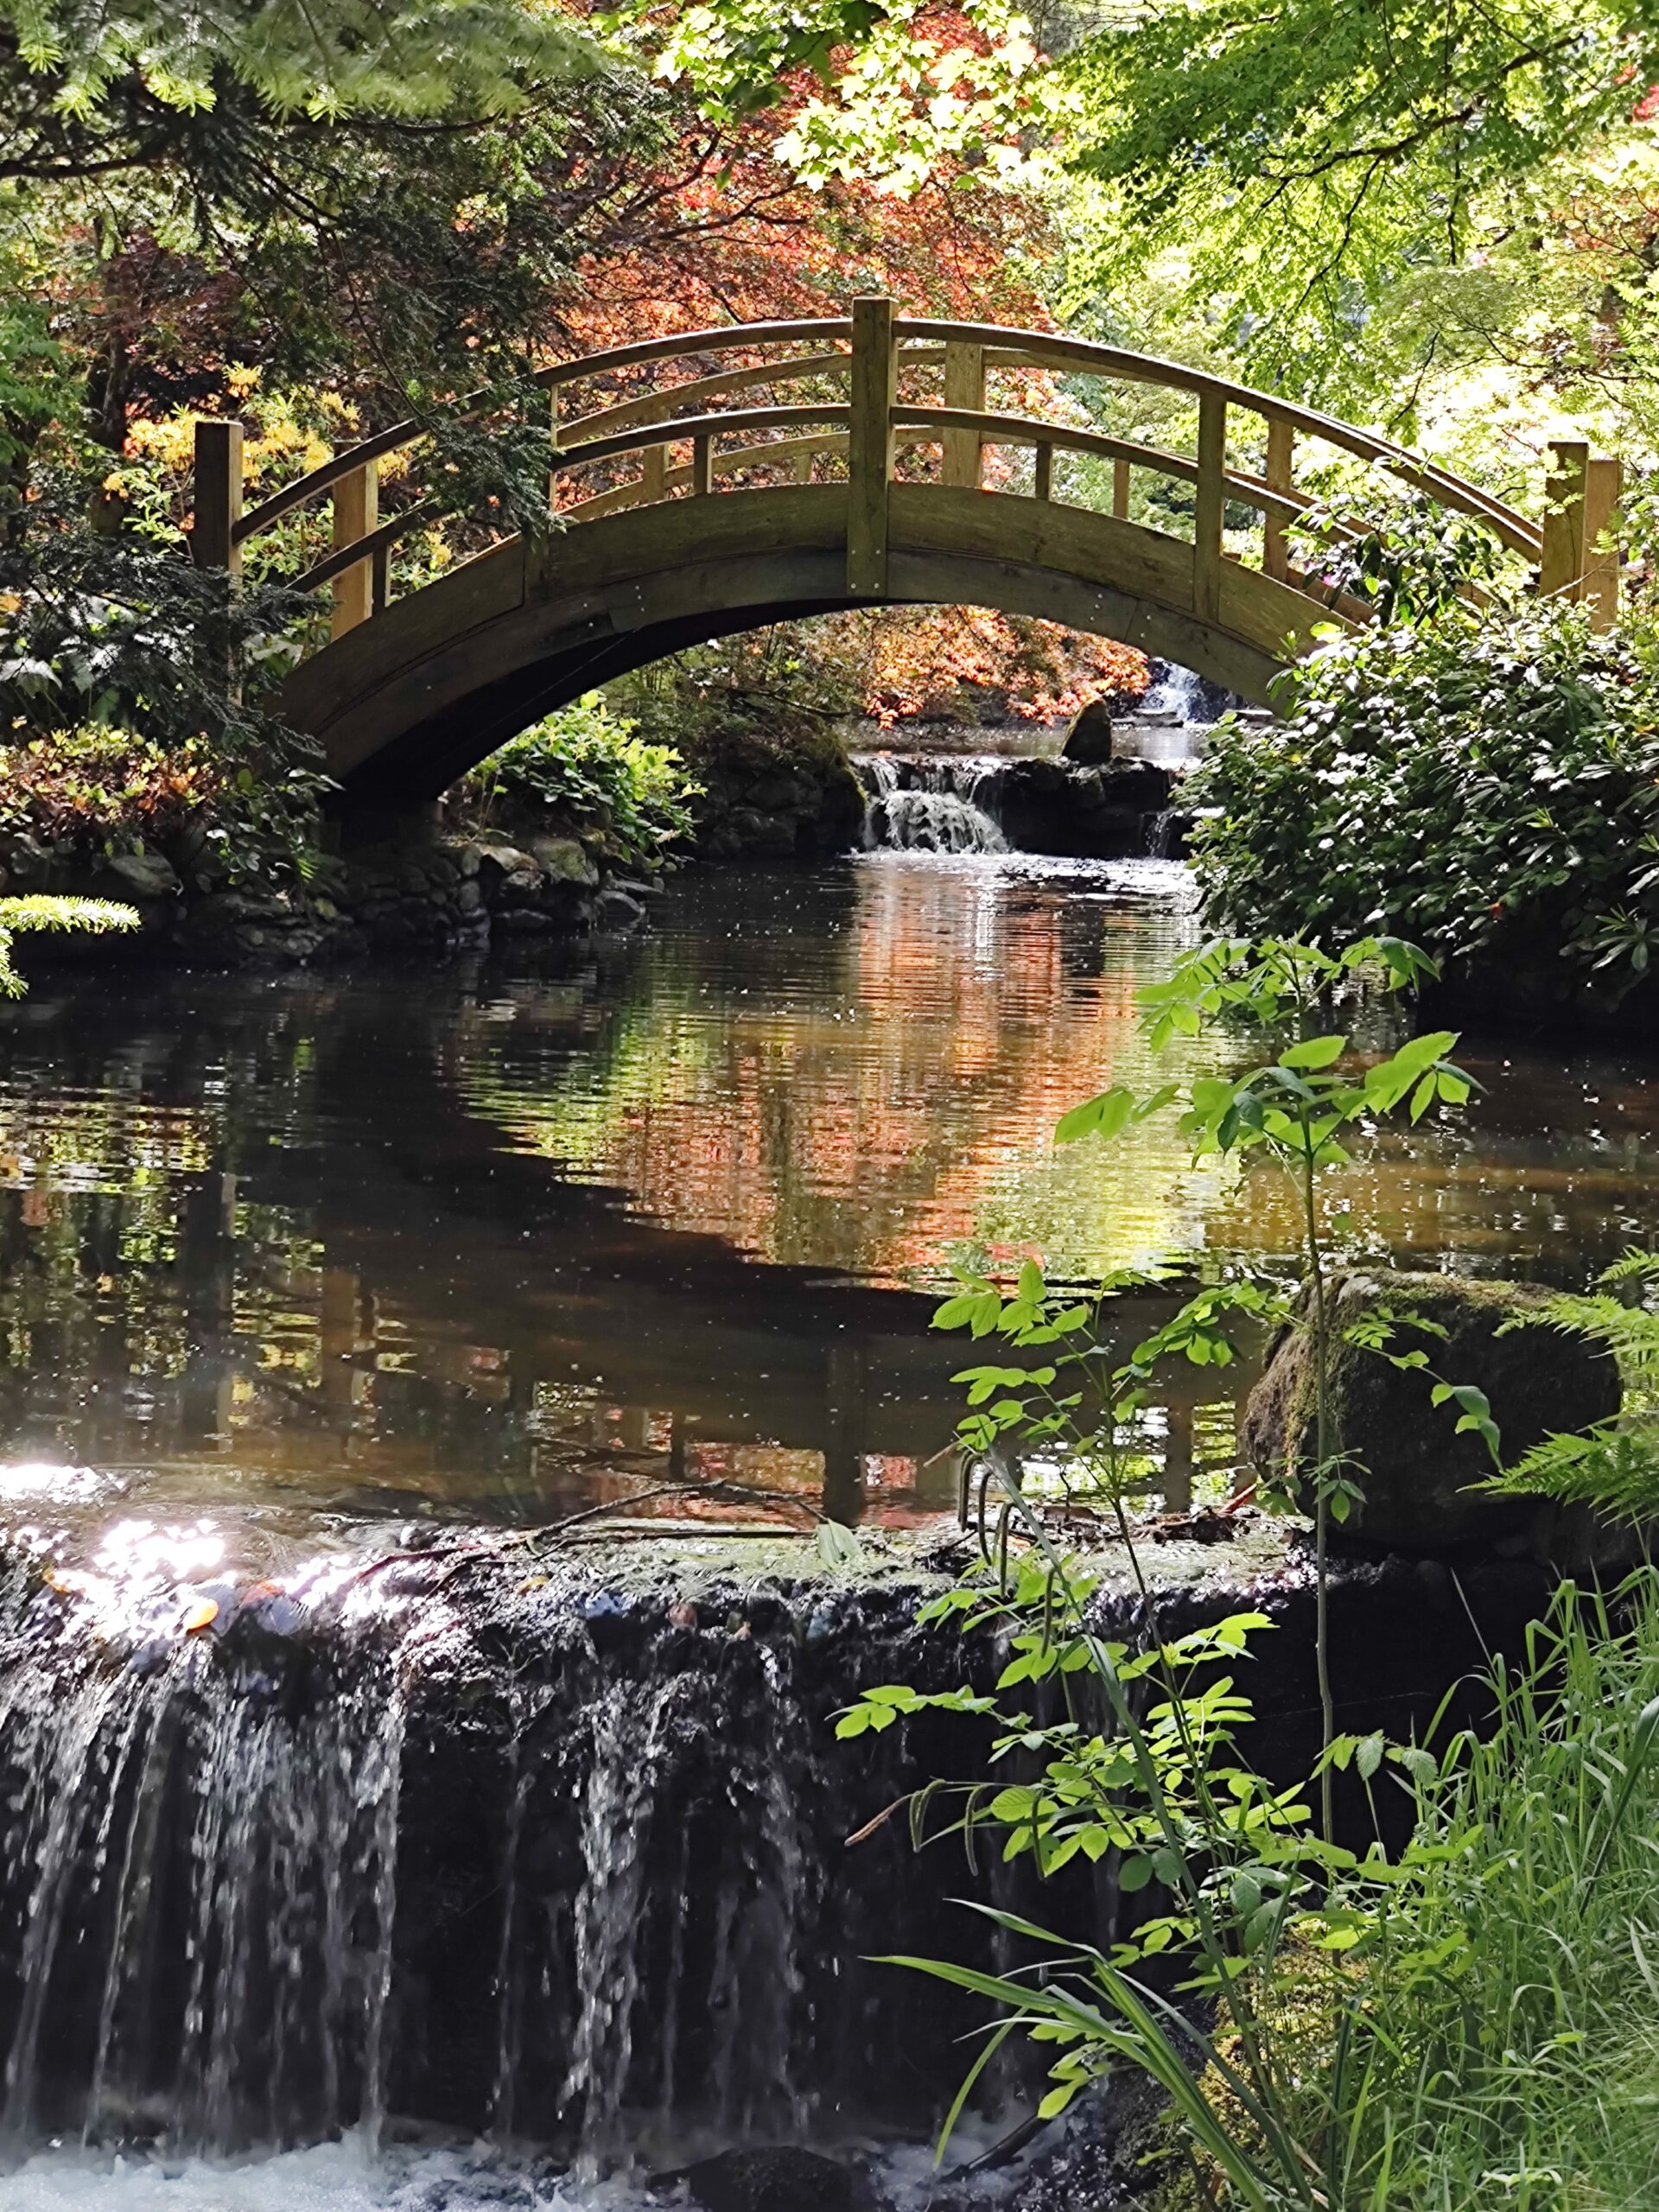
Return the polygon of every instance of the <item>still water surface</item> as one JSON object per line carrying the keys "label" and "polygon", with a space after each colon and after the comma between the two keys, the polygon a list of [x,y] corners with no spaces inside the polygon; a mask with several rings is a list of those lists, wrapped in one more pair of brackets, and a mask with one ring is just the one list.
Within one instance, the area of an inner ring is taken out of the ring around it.
{"label": "still water surface", "polygon": [[[1295,1224],[1271,1176],[1194,1170],[1168,1120],[1111,1146],[1052,1147],[1058,1114],[1109,1081],[1152,1084],[1226,1058],[1214,1040],[1155,1058],[1138,1028],[1135,995],[1194,933],[1185,872],[1169,863],[1084,864],[879,854],[815,872],[688,876],[658,900],[647,932],[556,973],[466,970],[296,979],[43,980],[7,1020],[0,1066],[0,1502],[8,1516],[118,1527],[130,1571],[189,1576],[209,1566],[228,1513],[251,1567],[373,1521],[544,1522],[599,1499],[640,1496],[642,1512],[726,1510],[657,1486],[727,1477],[767,1491],[763,1514],[827,1487],[837,1510],[901,1519],[948,1501],[956,1345],[925,1325],[952,1248],[977,1237],[1003,1259],[1034,1251],[1069,1279],[1156,1255],[1286,1262]],[[1506,1039],[1462,1052],[1485,1088],[1466,1112],[1382,1141],[1351,1179],[1357,1242],[1403,1261],[1575,1281],[1659,1225],[1659,1092],[1644,1065]],[[1199,1404],[1171,1412],[1177,1452],[1225,1457],[1227,1410]]]}

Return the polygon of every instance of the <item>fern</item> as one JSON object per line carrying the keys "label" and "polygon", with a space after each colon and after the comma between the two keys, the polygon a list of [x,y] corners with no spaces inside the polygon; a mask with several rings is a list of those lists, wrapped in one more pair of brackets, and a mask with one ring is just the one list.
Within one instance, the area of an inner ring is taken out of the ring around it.
{"label": "fern", "polygon": [[1630,1303],[1614,1293],[1637,1285],[1643,1294],[1659,1287],[1659,1255],[1631,1248],[1599,1277],[1596,1288],[1588,1294],[1556,1295],[1539,1312],[1527,1317],[1598,1345],[1617,1361],[1623,1391],[1619,1414],[1581,1433],[1551,1435],[1480,1488],[1505,1495],[1548,1497],[1562,1503],[1586,1503],[1611,1517],[1639,1523],[1659,1518],[1659,1313],[1645,1303]]}
{"label": "fern", "polygon": [[17,933],[33,931],[104,932],[138,928],[141,918],[132,907],[118,902],[77,897],[29,894],[0,899],[0,996],[16,998],[24,995],[27,984],[16,968],[11,957],[13,938]]}

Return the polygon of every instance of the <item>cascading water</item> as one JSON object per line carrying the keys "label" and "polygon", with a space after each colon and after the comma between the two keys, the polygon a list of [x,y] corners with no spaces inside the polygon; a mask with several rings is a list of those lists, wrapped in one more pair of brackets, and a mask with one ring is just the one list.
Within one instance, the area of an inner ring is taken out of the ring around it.
{"label": "cascading water", "polygon": [[866,794],[866,847],[955,855],[1007,851],[1008,841],[982,801],[987,784],[1001,764],[969,756],[905,757],[875,753],[857,762]]}
{"label": "cascading water", "polygon": [[705,2148],[925,2125],[950,2085],[962,2021],[928,1990],[904,1989],[905,2044],[892,2040],[899,1990],[862,1960],[902,1948],[960,1951],[965,1930],[900,1837],[882,1837],[849,1863],[843,1840],[906,1776],[835,1756],[832,1714],[871,1668],[916,1676],[906,1614],[861,1597],[798,1619],[782,1599],[726,1590],[692,1626],[686,1606],[524,1573],[522,1554],[480,1566],[472,1547],[326,1576],[308,1594],[261,1586],[115,1620],[86,1577],[20,1571],[0,1618],[0,2047],[4,2052],[3,2134],[13,2164],[48,2137],[109,2153],[154,2145],[170,2157],[313,2143],[348,2133],[370,2154],[417,2126],[551,2152],[575,2182],[628,2166],[660,2170]]}

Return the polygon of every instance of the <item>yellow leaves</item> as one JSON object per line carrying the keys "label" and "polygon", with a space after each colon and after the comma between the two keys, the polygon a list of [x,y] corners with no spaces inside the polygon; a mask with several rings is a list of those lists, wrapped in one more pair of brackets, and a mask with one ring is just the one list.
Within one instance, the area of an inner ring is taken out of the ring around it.
{"label": "yellow leaves", "polygon": [[239,398],[245,397],[259,387],[264,373],[262,367],[257,365],[234,364],[227,367],[225,377],[226,386],[233,397]]}
{"label": "yellow leaves", "polygon": [[197,1634],[211,1626],[219,1617],[219,1608],[216,1600],[204,1599],[189,1606],[183,1618],[182,1627],[185,1634]]}

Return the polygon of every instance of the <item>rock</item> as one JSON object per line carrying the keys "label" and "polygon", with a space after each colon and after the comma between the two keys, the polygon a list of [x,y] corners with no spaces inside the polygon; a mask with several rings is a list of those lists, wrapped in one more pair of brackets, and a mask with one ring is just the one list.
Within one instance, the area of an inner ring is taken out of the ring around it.
{"label": "rock", "polygon": [[750,807],[738,807],[732,810],[727,826],[729,833],[737,842],[737,848],[747,855],[765,857],[788,857],[797,850],[797,825],[793,820]]}
{"label": "rock", "polygon": [[593,887],[599,882],[599,868],[580,840],[571,837],[535,839],[530,850],[550,881]]}
{"label": "rock", "polygon": [[492,897],[503,884],[520,877],[539,881],[540,871],[533,856],[505,842],[479,846],[478,877],[486,899]]}
{"label": "rock", "polygon": [[595,925],[601,929],[620,932],[634,929],[645,918],[645,909],[639,900],[618,887],[613,886],[601,892],[594,903]]}
{"label": "rock", "polygon": [[693,2202],[709,2212],[855,2212],[866,2200],[851,2171],[834,2160],[805,2150],[787,2149],[729,2151],[692,2166],[678,2177],[687,2183]]}
{"label": "rock", "polygon": [[1083,766],[1103,765],[1112,760],[1113,720],[1106,702],[1097,698],[1087,702],[1078,710],[1069,728],[1062,749],[1062,759]]}
{"label": "rock", "polygon": [[[1355,1456],[1363,1501],[1332,1535],[1341,1545],[1431,1554],[1471,1548],[1489,1553],[1531,1548],[1557,1559],[1593,1556],[1597,1540],[1585,1520],[1539,1501],[1497,1498],[1471,1489],[1492,1471],[1484,1444],[1474,1433],[1456,1434],[1456,1408],[1432,1405],[1433,1378],[1420,1370],[1401,1371],[1378,1353],[1338,1341],[1332,1356],[1332,1449]],[[1454,1384],[1473,1384],[1486,1394],[1509,1465],[1550,1433],[1575,1431],[1618,1412],[1621,1389],[1613,1361],[1578,1340],[1539,1324],[1498,1333],[1504,1322],[1537,1312],[1551,1294],[1544,1287],[1436,1274],[1355,1274],[1337,1279],[1332,1325],[1337,1338],[1380,1303],[1436,1325],[1445,1336],[1397,1326],[1392,1349],[1425,1349],[1433,1373]],[[1275,1342],[1246,1408],[1243,1440],[1251,1462],[1264,1477],[1312,1460],[1314,1427],[1314,1376],[1311,1343],[1300,1330],[1286,1330]]]}
{"label": "rock", "polygon": [[175,897],[181,887],[180,878],[171,865],[162,855],[148,853],[114,855],[105,860],[94,884],[98,894],[141,901],[152,901]]}
{"label": "rock", "polygon": [[1085,767],[1066,760],[1013,759],[988,771],[978,796],[1016,849],[1058,855],[1100,858],[1131,857],[1147,851],[1151,822],[1169,806],[1173,779],[1169,770],[1154,763],[1125,760]]}

